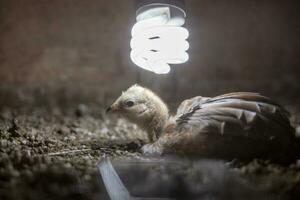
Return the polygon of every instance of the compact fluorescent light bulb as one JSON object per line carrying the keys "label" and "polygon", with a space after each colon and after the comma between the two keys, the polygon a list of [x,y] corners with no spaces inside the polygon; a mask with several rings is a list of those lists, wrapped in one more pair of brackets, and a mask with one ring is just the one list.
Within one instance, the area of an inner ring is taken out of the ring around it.
{"label": "compact fluorescent light bulb", "polygon": [[[133,62],[138,66],[146,70],[152,71],[157,74],[166,74],[170,72],[170,64],[180,64],[188,61],[189,57],[186,51],[189,49],[189,44],[187,40],[189,33],[186,28],[182,27],[185,22],[185,18],[181,16],[171,16],[171,9],[175,8],[170,5],[160,4],[155,4],[155,5],[137,15],[137,22],[132,29],[132,39],[130,45],[132,50],[130,55]],[[175,9],[180,9],[176,7]]]}

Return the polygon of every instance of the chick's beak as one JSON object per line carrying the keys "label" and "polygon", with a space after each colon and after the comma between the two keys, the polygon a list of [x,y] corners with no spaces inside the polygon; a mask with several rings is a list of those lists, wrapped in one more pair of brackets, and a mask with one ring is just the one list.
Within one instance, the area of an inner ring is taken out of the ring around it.
{"label": "chick's beak", "polygon": [[114,112],[121,110],[120,109],[118,105],[114,103],[115,104],[113,104],[106,109],[106,114]]}
{"label": "chick's beak", "polygon": [[106,114],[108,114],[111,110],[111,106],[109,106],[106,110]]}

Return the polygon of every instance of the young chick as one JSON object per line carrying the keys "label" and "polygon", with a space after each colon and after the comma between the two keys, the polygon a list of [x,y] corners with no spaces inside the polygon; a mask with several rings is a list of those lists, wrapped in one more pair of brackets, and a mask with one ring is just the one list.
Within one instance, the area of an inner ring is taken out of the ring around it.
{"label": "young chick", "polygon": [[124,116],[132,122],[137,124],[140,128],[144,129],[147,133],[150,141],[152,142],[158,139],[162,132],[169,118],[169,112],[167,107],[165,103],[156,95],[152,91],[137,85],[131,87],[125,92],[123,92],[121,96],[107,109],[107,112],[112,112],[116,113],[117,112]]}
{"label": "young chick", "polygon": [[290,124],[288,117],[288,113],[285,109],[268,98],[255,93],[233,93],[211,98],[207,98],[199,96],[183,101],[179,107],[175,116],[170,117],[168,109],[166,105],[158,96],[148,89],[135,84],[122,94],[106,111],[120,114],[139,126],[147,132],[151,143],[146,145],[142,148],[142,152],[146,154],[155,154],[172,153],[190,155],[199,155],[207,157],[230,159],[237,158],[246,159],[250,159],[258,157],[275,158],[284,156],[287,157],[286,153],[293,141],[295,130]]}

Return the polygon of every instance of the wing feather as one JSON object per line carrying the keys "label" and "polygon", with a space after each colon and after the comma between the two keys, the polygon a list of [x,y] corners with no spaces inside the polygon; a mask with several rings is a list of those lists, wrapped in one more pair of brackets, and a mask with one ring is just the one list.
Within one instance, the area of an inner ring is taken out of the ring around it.
{"label": "wing feather", "polygon": [[235,93],[226,94],[212,98],[196,97],[184,101],[179,107],[175,118],[176,120],[178,129],[190,129],[197,130],[208,133],[214,133],[222,135],[237,136],[245,136],[257,139],[269,139],[275,137],[286,137],[286,131],[291,137],[294,133],[294,130],[290,124],[288,112],[280,105],[268,98],[256,93],[241,92]]}

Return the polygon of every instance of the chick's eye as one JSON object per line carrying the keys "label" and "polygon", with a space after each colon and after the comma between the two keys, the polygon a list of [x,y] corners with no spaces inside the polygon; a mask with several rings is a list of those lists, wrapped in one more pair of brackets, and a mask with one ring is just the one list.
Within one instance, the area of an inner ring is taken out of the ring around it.
{"label": "chick's eye", "polygon": [[134,102],[132,101],[127,101],[126,104],[127,107],[132,107],[134,104]]}

